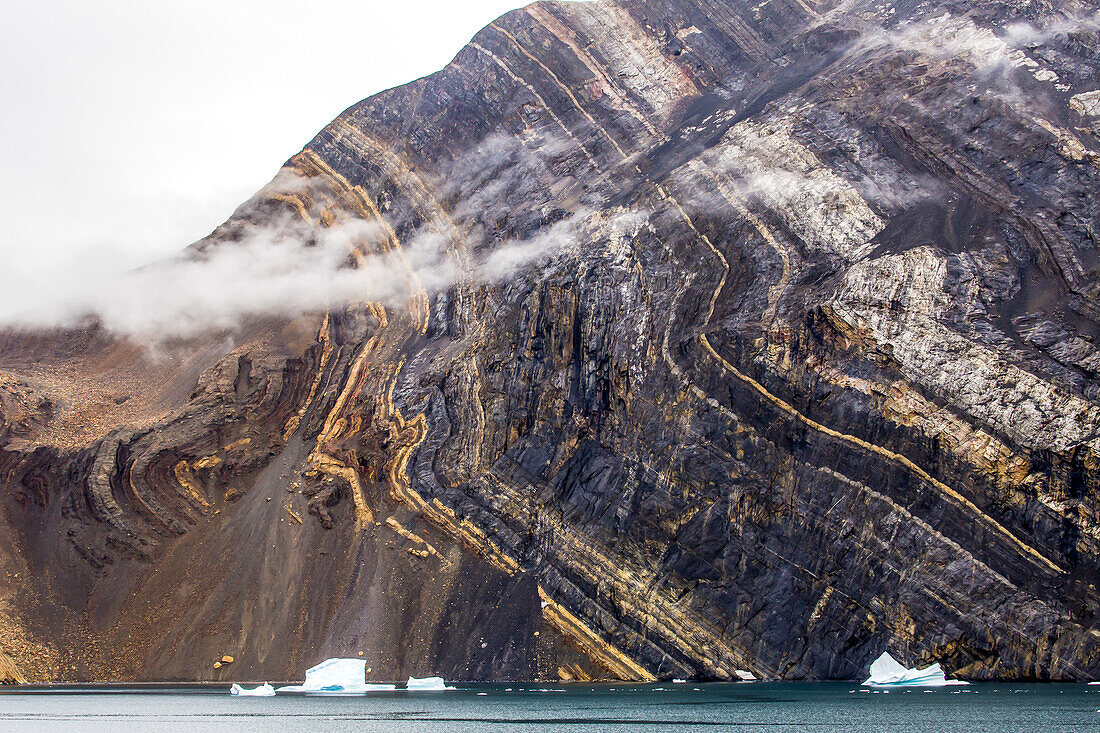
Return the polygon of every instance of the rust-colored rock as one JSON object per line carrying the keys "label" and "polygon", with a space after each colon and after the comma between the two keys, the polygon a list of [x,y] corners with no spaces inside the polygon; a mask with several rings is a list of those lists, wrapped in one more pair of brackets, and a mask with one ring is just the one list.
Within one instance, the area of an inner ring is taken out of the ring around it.
{"label": "rust-colored rock", "polygon": [[0,652],[0,685],[26,684],[26,680],[19,669],[11,658],[2,652]]}

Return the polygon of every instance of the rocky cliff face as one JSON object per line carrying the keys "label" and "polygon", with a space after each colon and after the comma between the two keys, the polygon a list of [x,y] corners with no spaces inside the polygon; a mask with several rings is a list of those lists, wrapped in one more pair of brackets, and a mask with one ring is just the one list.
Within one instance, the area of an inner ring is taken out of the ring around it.
{"label": "rocky cliff face", "polygon": [[[539,2],[491,23],[440,73],[356,104],[326,128],[267,186],[197,248],[231,246],[254,223],[288,214],[317,229],[373,221],[381,237],[348,240],[349,262],[383,254],[408,266],[394,297],[291,320],[253,319],[228,338],[201,338],[156,355],[96,330],[5,335],[0,342],[0,647],[30,679],[289,679],[323,656],[364,654],[376,679],[434,672],[457,678],[709,677],[854,678],[885,648],[908,663],[936,661],[969,678],[1080,679],[1100,676],[1100,349],[1098,25],[1095,3],[602,0],[587,4]],[[458,280],[435,284],[414,255],[430,240]],[[224,652],[237,657],[233,667],[210,668]]]}

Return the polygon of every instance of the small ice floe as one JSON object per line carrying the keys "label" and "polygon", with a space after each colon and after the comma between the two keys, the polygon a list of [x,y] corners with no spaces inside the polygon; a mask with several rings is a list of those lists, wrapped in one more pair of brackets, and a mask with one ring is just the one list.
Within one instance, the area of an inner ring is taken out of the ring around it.
{"label": "small ice floe", "polygon": [[746,670],[736,669],[735,672],[741,681],[746,682],[758,681],[758,678],[751,672]]}
{"label": "small ice floe", "polygon": [[454,686],[447,686],[443,677],[433,677],[421,678],[409,677],[407,682],[406,689],[410,691],[441,691],[454,690]]}
{"label": "small ice floe", "polygon": [[230,694],[234,696],[247,696],[266,697],[275,696],[276,690],[268,683],[266,682],[261,685],[254,688],[245,688],[234,682],[230,689]]}
{"label": "small ice floe", "polygon": [[671,681],[675,684],[686,684],[687,680],[683,679],[676,678]]}
{"label": "small ice floe", "polygon": [[291,685],[278,688],[276,693],[297,692],[312,695],[357,695],[369,692],[392,691],[397,687],[392,684],[365,684],[365,659],[331,658],[307,670],[305,682],[300,685]]}
{"label": "small ice floe", "polygon": [[936,687],[954,685],[967,685],[965,681],[946,679],[942,669],[938,663],[922,669],[909,669],[897,662],[889,653],[885,652],[870,665],[870,676],[861,685],[875,687],[919,686]]}

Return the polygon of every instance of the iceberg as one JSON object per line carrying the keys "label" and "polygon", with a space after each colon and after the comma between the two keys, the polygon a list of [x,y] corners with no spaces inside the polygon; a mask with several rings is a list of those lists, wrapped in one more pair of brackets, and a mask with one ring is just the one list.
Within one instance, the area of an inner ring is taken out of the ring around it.
{"label": "iceberg", "polygon": [[247,696],[266,697],[273,696],[277,693],[274,688],[266,682],[259,686],[254,688],[242,688],[238,683],[233,683],[230,689],[230,694],[234,696]]}
{"label": "iceberg", "polygon": [[433,677],[421,678],[409,677],[407,683],[406,689],[412,691],[437,691],[454,690],[454,686],[447,686],[443,677]]}
{"label": "iceberg", "polygon": [[922,686],[934,687],[969,684],[964,681],[946,679],[941,666],[937,663],[922,669],[908,669],[895,660],[888,652],[885,652],[870,665],[870,676],[862,684],[863,686],[878,687]]}
{"label": "iceberg", "polygon": [[369,692],[392,691],[396,689],[396,684],[365,684],[365,660],[348,658],[331,658],[307,670],[305,682],[300,685],[290,685],[277,688],[276,693],[296,692],[314,695],[357,695]]}

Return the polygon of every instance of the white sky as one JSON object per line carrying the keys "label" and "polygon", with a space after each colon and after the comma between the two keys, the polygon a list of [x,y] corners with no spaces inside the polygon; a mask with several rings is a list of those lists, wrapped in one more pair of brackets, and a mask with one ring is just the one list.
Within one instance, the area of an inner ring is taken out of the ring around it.
{"label": "white sky", "polygon": [[146,0],[5,0],[0,33],[0,139],[0,288],[18,278],[22,285],[49,281],[53,268],[83,268],[88,274],[134,266],[179,249],[208,233],[343,109],[372,94],[442,68],[478,29],[524,0],[308,0],[189,0],[172,4]]}

